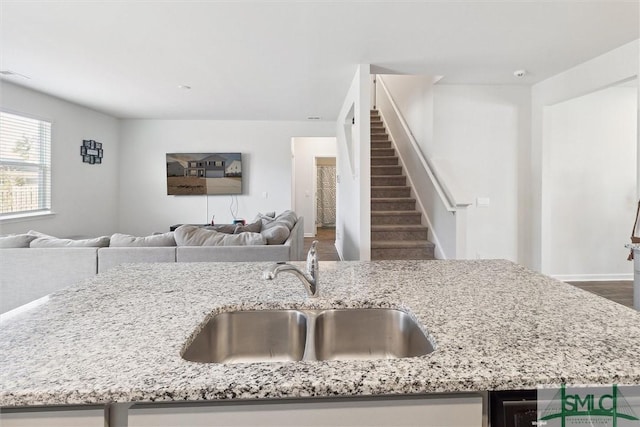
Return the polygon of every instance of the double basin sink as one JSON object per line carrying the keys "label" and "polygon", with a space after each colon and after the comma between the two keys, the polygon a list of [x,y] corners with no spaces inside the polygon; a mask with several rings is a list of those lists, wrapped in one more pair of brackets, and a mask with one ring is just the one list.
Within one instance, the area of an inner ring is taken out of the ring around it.
{"label": "double basin sink", "polygon": [[434,347],[418,324],[405,312],[394,309],[374,309],[281,310],[232,311],[220,313],[211,318],[183,351],[182,357],[189,361],[207,363],[239,363],[314,360],[343,360],[386,359],[421,356],[432,352]]}

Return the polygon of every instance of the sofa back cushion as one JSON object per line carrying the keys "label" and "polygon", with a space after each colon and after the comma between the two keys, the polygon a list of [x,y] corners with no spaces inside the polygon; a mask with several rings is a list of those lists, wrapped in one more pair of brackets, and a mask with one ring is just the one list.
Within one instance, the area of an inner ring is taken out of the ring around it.
{"label": "sofa back cushion", "polygon": [[201,227],[203,229],[216,231],[222,233],[230,234],[234,234],[236,228],[236,224],[219,224],[217,225]]}
{"label": "sofa back cushion", "polygon": [[262,222],[258,220],[250,224],[243,225],[238,223],[235,227],[234,234],[239,234],[245,232],[260,233],[262,228]]}
{"label": "sofa back cushion", "polygon": [[290,234],[290,230],[285,224],[279,223],[281,224],[275,224],[269,227],[263,229],[260,234],[264,237],[268,245],[276,245],[283,244],[288,238]]}
{"label": "sofa back cushion", "polygon": [[158,234],[142,237],[138,237],[126,234],[116,233],[111,236],[110,243],[110,247],[159,247],[176,246],[176,243],[173,232],[166,232],[168,233]]}
{"label": "sofa back cushion", "polygon": [[190,225],[183,225],[176,229],[174,233],[175,239],[178,246],[236,246],[259,245],[265,245],[265,238],[259,233],[253,233],[227,234]]}
{"label": "sofa back cushion", "polygon": [[29,248],[31,241],[35,240],[38,236],[27,234],[21,234],[17,235],[0,236],[0,248]]}
{"label": "sofa back cushion", "polygon": [[30,242],[30,248],[44,248],[67,247],[105,247],[109,246],[110,238],[109,236],[105,236],[88,239],[63,239],[49,236],[47,237],[38,237]]}

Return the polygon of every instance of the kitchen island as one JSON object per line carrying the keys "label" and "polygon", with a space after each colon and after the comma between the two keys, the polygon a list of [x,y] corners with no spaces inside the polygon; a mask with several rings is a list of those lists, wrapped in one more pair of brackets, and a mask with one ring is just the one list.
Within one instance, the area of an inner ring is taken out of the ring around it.
{"label": "kitchen island", "polygon": [[[111,425],[126,425],[127,409],[132,403],[221,402],[322,402],[324,398],[388,399],[421,396],[471,396],[494,390],[535,389],[538,384],[640,384],[640,313],[504,260],[458,261],[321,262],[320,298],[309,299],[300,281],[292,275],[280,275],[274,282],[261,279],[267,263],[126,264],[52,295],[47,303],[3,322],[0,329],[0,407],[16,410],[61,405],[98,405],[112,414]],[[233,310],[363,308],[392,307],[410,313],[434,343],[435,351],[425,356],[394,359],[225,364],[188,362],[180,354],[195,330],[214,314]]]}

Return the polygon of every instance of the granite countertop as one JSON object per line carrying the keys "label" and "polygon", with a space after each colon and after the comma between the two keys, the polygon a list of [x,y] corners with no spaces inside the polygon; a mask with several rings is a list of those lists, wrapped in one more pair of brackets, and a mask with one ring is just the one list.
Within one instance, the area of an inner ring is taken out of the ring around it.
{"label": "granite countertop", "polygon": [[[541,383],[599,383],[640,384],[640,313],[504,260],[466,261],[321,262],[321,298],[309,299],[300,281],[291,275],[281,275],[274,281],[261,280],[261,272],[269,263],[186,263],[125,265],[52,295],[47,303],[0,324],[0,406],[105,403],[109,402],[276,398],[327,396],[354,396],[519,389],[530,389]],[[316,361],[236,364],[204,364],[185,361],[179,356],[184,343],[205,318],[218,312],[242,309],[309,308],[328,308],[332,307],[393,307],[407,311],[417,319],[436,342],[436,350],[427,356],[390,360],[348,361]]]}

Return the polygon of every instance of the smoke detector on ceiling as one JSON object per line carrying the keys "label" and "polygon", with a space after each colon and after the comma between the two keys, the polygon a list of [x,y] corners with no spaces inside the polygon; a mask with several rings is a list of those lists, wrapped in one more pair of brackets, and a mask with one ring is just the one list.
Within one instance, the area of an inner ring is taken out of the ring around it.
{"label": "smoke detector on ceiling", "polygon": [[319,116],[309,116],[308,115],[307,120],[321,120],[321,117]]}
{"label": "smoke detector on ceiling", "polygon": [[527,74],[526,70],[517,70],[513,73],[515,77],[522,78]]}
{"label": "smoke detector on ceiling", "polygon": [[184,90],[190,90],[191,88],[192,87],[188,85],[184,85],[180,84],[182,85],[178,85],[178,88]]}

